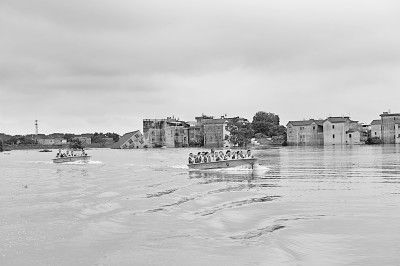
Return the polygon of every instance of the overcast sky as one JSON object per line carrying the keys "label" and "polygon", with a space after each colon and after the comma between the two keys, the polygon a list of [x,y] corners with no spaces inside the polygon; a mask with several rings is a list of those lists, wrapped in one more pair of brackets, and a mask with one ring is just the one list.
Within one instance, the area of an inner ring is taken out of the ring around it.
{"label": "overcast sky", "polygon": [[323,118],[329,115],[350,115],[353,119],[368,123],[383,111],[400,112],[400,1],[336,0],[332,1],[284,0],[275,1],[261,0],[195,0],[83,0],[0,0],[0,132],[26,134],[34,132],[34,120],[38,119],[40,133],[111,131],[122,133],[142,128],[142,118],[160,118],[174,115],[182,119],[191,120],[203,113],[218,116],[223,114],[243,116],[251,120],[255,112],[262,110],[278,114],[283,124],[290,120],[300,120],[306,118]]}

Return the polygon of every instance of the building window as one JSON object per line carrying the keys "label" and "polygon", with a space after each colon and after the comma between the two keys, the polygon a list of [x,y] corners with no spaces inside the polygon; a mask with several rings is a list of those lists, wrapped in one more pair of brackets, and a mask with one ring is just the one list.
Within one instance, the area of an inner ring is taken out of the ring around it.
{"label": "building window", "polygon": [[332,135],[333,139],[335,138],[335,134]]}
{"label": "building window", "polygon": [[377,132],[374,132],[376,137],[377,133]]}
{"label": "building window", "polygon": [[315,130],[315,126],[313,126],[313,130]]}
{"label": "building window", "polygon": [[349,138],[352,138],[352,134],[349,134]]}
{"label": "building window", "polygon": [[332,129],[336,128],[334,127],[336,126],[332,125]]}

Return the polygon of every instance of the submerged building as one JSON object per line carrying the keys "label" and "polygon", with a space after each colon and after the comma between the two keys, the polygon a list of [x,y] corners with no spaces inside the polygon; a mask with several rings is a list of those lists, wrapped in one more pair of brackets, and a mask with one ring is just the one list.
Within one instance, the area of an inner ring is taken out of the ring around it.
{"label": "submerged building", "polygon": [[343,117],[328,117],[323,123],[324,145],[335,145],[358,144],[362,144],[364,141],[363,131],[360,124],[356,121],[351,120],[347,115]]}
{"label": "submerged building", "polygon": [[384,144],[395,144],[400,143],[400,133],[399,129],[400,121],[400,113],[394,113],[384,112],[380,115],[381,117],[381,138]]}
{"label": "submerged building", "polygon": [[211,148],[218,148],[229,147],[229,141],[228,141],[230,133],[227,129],[228,121],[229,123],[228,119],[222,118],[220,119],[210,119],[203,121],[204,133],[204,147]]}
{"label": "submerged building", "polygon": [[310,120],[296,121],[289,121],[287,124],[287,141],[288,145],[321,145],[324,143],[323,126],[323,120],[308,119]]}
{"label": "submerged building", "polygon": [[145,144],[149,147],[166,147],[170,148],[177,147],[187,147],[189,143],[188,138],[189,128],[189,124],[183,121],[180,121],[174,118],[169,117],[165,119],[143,119],[143,136]]}
{"label": "submerged building", "polygon": [[120,137],[119,141],[113,144],[112,148],[115,149],[137,149],[142,148],[144,147],[144,143],[143,136],[139,130],[136,130],[138,131],[129,132]]}

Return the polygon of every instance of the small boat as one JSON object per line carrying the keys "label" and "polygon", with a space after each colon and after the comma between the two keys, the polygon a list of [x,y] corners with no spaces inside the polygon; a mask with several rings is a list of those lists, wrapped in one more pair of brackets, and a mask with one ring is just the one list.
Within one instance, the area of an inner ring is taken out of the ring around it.
{"label": "small boat", "polygon": [[39,152],[52,152],[52,150],[46,149],[42,149],[44,150],[40,150]]}
{"label": "small boat", "polygon": [[213,162],[201,163],[188,164],[189,169],[192,170],[201,170],[216,169],[220,169],[236,167],[244,167],[252,170],[257,159],[255,158],[244,158],[242,159],[226,160]]}
{"label": "small boat", "polygon": [[71,162],[82,161],[86,161],[90,160],[91,156],[86,155],[84,156],[74,156],[62,157],[53,159],[53,163],[60,163]]}

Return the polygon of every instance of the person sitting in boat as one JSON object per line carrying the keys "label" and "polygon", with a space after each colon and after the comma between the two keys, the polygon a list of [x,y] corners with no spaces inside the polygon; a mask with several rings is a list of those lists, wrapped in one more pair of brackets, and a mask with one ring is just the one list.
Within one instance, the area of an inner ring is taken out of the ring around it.
{"label": "person sitting in boat", "polygon": [[247,152],[246,157],[249,158],[253,158],[255,157],[251,154],[251,150],[247,150]]}
{"label": "person sitting in boat", "polygon": [[224,155],[223,151],[220,151],[219,154],[219,160],[224,160],[225,155]]}
{"label": "person sitting in boat", "polygon": [[210,152],[208,158],[209,162],[214,162],[215,160],[214,155],[215,154]]}
{"label": "person sitting in boat", "polygon": [[195,156],[195,163],[201,163],[201,152],[197,152],[199,153]]}
{"label": "person sitting in boat", "polygon": [[191,153],[190,153],[188,158],[188,162],[189,164],[193,164],[194,162],[193,154]]}
{"label": "person sitting in boat", "polygon": [[215,152],[214,155],[214,161],[220,161],[221,159],[218,152]]}
{"label": "person sitting in boat", "polygon": [[238,159],[236,158],[236,154],[234,151],[231,156],[232,161],[233,160]]}
{"label": "person sitting in boat", "polygon": [[243,151],[241,150],[239,153],[239,155],[241,159],[245,158]]}
{"label": "person sitting in boat", "polygon": [[231,154],[230,150],[227,150],[225,156],[224,155],[224,160],[230,160],[231,158]]}

